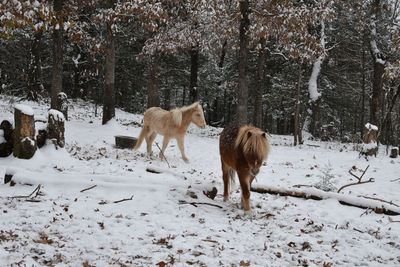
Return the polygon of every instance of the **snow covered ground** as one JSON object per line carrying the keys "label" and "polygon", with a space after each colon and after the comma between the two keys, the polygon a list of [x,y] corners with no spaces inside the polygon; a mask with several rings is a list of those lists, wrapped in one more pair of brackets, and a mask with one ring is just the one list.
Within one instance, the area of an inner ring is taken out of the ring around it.
{"label": "snow covered ground", "polygon": [[[222,182],[218,149],[218,136],[221,129],[209,127],[203,130],[191,126],[184,145],[191,163],[183,163],[176,142],[172,141],[165,153],[171,168],[159,158],[146,156],[144,143],[139,151],[115,148],[114,135],[138,136],[142,116],[117,110],[116,119],[105,126],[101,126],[101,116],[95,117],[93,105],[79,101],[72,102],[69,110],[70,120],[66,122],[66,148],[56,150],[51,144],[39,150],[32,159],[0,158],[0,177],[2,181],[6,171],[15,173],[13,179],[18,185],[0,184],[0,266],[241,266],[400,266],[400,216],[389,216],[358,208],[341,205],[335,198],[320,201],[255,193],[251,193],[252,215],[245,216],[239,207],[240,197],[239,186],[227,203],[222,200]],[[270,140],[272,147],[270,156],[253,185],[287,188],[298,185],[306,190],[303,185],[315,185],[325,176],[332,176],[332,184],[337,188],[356,180],[348,172],[351,168],[358,176],[370,164],[363,180],[374,178],[375,182],[345,188],[341,193],[352,197],[367,196],[400,203],[400,178],[399,173],[400,159],[390,159],[381,147],[378,157],[367,160],[359,156],[353,144],[306,141],[304,145],[292,147],[292,137],[271,135]],[[0,96],[0,120],[12,118],[15,99]],[[32,107],[36,117],[47,117],[48,105],[22,101],[21,103]],[[40,194],[34,198],[41,202],[30,202],[16,196],[28,196],[40,184]],[[213,201],[202,192],[218,188],[217,197]],[[149,166],[163,171],[158,174],[145,171]],[[217,206],[200,204],[193,206],[187,202],[206,202]],[[156,140],[161,145],[162,139],[159,135]]]}

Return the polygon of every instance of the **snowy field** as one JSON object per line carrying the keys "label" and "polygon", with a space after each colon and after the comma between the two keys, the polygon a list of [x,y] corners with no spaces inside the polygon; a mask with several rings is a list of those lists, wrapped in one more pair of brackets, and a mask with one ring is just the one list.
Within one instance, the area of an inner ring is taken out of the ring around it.
{"label": "snowy field", "polygon": [[[39,150],[32,159],[0,158],[0,266],[400,266],[400,216],[377,214],[372,211],[343,205],[333,198],[320,201],[251,192],[252,215],[246,217],[239,206],[240,198],[239,185],[227,203],[222,200],[222,182],[218,149],[218,135],[222,129],[207,127],[202,130],[191,126],[185,140],[186,153],[191,163],[183,163],[176,142],[172,140],[165,153],[170,165],[157,157],[150,157],[145,154],[145,144],[137,151],[115,148],[114,135],[139,136],[142,116],[117,110],[116,119],[105,126],[101,126],[101,116],[94,117],[95,106],[80,101],[71,103],[69,114],[70,120],[66,122],[66,148],[57,150],[50,144]],[[292,147],[292,137],[271,135],[271,153],[266,165],[261,170],[253,186],[305,190],[321,181],[323,176],[330,176],[336,189],[357,180],[349,174],[350,168],[357,175],[369,165],[363,180],[374,178],[375,182],[345,188],[339,193],[354,198],[364,196],[400,203],[400,159],[390,159],[381,147],[378,157],[367,160],[360,156],[352,144],[306,141],[304,145]],[[13,106],[17,100],[0,96],[0,121],[13,117]],[[36,117],[47,117],[48,103],[21,102],[33,108]],[[13,179],[17,184],[12,187],[2,182],[6,171],[15,173]],[[32,202],[17,197],[30,195],[40,183],[40,194]],[[218,195],[212,200],[202,192],[218,188]],[[162,170],[159,174],[145,171],[150,167]],[[161,145],[162,139],[159,135],[155,141]],[[194,205],[188,204],[194,202],[211,203]],[[153,151],[159,152],[154,144]]]}

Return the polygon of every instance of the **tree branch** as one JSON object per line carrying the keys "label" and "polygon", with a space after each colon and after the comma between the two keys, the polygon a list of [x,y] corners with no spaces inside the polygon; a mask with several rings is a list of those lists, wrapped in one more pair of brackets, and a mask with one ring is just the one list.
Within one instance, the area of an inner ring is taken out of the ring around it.
{"label": "tree branch", "polygon": [[115,201],[112,202],[114,203],[119,203],[124,201],[128,201],[133,199],[133,195],[132,194],[131,198],[127,198]]}
{"label": "tree branch", "polygon": [[[293,189],[273,188],[253,188],[252,186],[251,190],[252,192],[273,194],[283,196],[290,196],[300,198],[311,199],[316,200],[320,200],[332,198],[338,200],[339,204],[356,207],[364,209],[371,209],[375,211],[375,213],[381,214],[392,215],[400,215],[400,208],[387,201],[381,201],[381,203],[376,200],[370,199],[364,199],[360,197],[353,197],[345,195],[332,192],[326,192],[315,188],[303,189],[305,191],[301,191],[297,189]],[[389,205],[385,204],[388,203]]]}
{"label": "tree branch", "polygon": [[180,204],[189,204],[194,206],[197,207],[197,205],[207,205],[217,207],[222,209],[224,207],[215,204],[204,202],[188,202],[184,200],[180,200],[179,203]]}
{"label": "tree branch", "polygon": [[94,185],[88,188],[83,189],[79,192],[83,192],[94,188],[98,185]]}

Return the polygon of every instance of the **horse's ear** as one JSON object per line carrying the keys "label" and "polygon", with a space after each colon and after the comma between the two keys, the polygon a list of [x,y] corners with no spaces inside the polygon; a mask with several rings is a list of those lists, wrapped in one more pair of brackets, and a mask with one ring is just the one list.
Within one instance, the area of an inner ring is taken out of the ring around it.
{"label": "horse's ear", "polygon": [[252,135],[253,134],[249,131],[247,135],[248,135],[248,137],[249,139]]}
{"label": "horse's ear", "polygon": [[262,137],[266,138],[267,140],[267,137],[265,131],[262,135]]}

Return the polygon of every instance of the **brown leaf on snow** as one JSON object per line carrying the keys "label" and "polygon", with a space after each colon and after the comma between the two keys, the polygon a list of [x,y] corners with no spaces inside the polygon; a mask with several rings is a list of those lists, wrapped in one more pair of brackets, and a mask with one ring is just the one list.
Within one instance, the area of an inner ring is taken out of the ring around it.
{"label": "brown leaf on snow", "polygon": [[48,238],[47,236],[43,235],[41,235],[39,240],[34,240],[34,242],[44,244],[52,244],[54,241],[53,240]]}
{"label": "brown leaf on snow", "polygon": [[250,261],[244,262],[246,261],[241,260],[240,262],[240,266],[250,266]]}
{"label": "brown leaf on snow", "polygon": [[293,242],[289,242],[287,245],[290,247],[296,247],[296,244]]}
{"label": "brown leaf on snow", "polygon": [[167,264],[163,261],[158,262],[156,265],[158,265],[160,267],[165,267]]}
{"label": "brown leaf on snow", "polygon": [[94,266],[89,264],[88,261],[86,261],[83,263],[83,267],[94,267]]}
{"label": "brown leaf on snow", "polygon": [[104,222],[98,222],[98,224],[103,231],[104,228]]}

